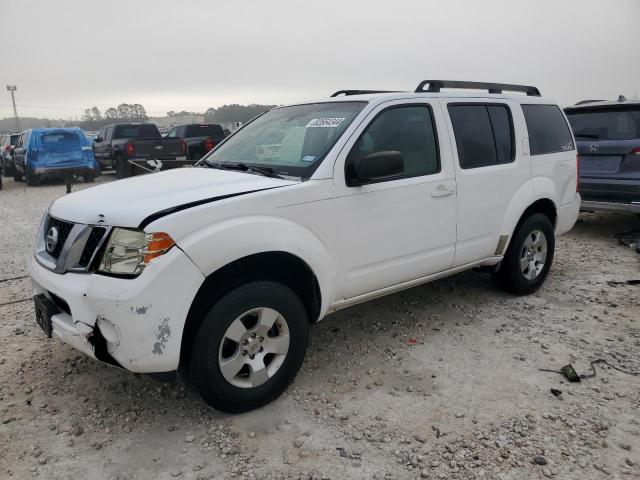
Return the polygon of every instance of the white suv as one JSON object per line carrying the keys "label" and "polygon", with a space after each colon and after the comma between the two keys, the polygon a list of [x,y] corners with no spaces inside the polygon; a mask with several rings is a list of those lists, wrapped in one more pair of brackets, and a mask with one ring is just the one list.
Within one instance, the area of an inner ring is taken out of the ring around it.
{"label": "white suv", "polygon": [[[574,140],[564,114],[555,103],[542,99],[535,87],[435,80],[422,82],[415,92],[340,91],[330,99],[278,108],[266,112],[223,141],[193,168],[172,170],[101,185],[60,198],[51,205],[42,222],[30,268],[34,284],[37,322],[47,331],[96,359],[136,372],[153,373],[183,371],[209,404],[223,411],[238,412],[256,408],[276,398],[296,376],[305,355],[310,324],[339,309],[475,267],[490,269],[498,285],[515,294],[526,294],[538,289],[551,269],[556,236],[572,228],[579,210]],[[489,93],[443,93],[441,88],[484,90]],[[526,93],[504,96],[504,90]]]}

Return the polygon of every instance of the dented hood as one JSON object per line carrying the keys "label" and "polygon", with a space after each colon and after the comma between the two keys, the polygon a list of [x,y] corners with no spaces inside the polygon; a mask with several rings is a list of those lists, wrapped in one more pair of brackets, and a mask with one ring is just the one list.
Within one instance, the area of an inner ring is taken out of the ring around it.
{"label": "dented hood", "polygon": [[49,211],[50,215],[63,220],[86,224],[103,223],[107,225],[136,228],[160,212],[170,212],[213,201],[219,197],[228,198],[246,193],[294,184],[296,181],[271,178],[247,173],[205,168],[186,168],[170,170],[107,183],[66,195],[53,203]]}

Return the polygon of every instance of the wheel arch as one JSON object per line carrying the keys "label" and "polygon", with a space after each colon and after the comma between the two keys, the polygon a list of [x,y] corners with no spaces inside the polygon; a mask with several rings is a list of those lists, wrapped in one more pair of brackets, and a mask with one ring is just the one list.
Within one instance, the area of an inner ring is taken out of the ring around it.
{"label": "wheel arch", "polygon": [[245,283],[260,280],[270,280],[279,282],[291,288],[302,299],[310,321],[315,322],[320,318],[323,298],[318,278],[308,263],[298,256],[288,252],[275,250],[256,253],[239,258],[225,265],[208,275],[198,290],[187,315],[181,341],[180,363],[181,367],[186,367],[190,359],[193,342],[206,312],[221,298],[227,293]]}

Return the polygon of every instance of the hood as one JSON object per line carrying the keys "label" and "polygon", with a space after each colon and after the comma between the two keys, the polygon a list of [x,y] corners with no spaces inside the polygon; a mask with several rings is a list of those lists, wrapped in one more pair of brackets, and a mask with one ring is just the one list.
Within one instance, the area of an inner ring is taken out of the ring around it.
{"label": "hood", "polygon": [[51,205],[49,213],[56,218],[79,223],[90,224],[103,223],[107,225],[136,228],[145,220],[161,212],[169,213],[212,201],[221,197],[226,198],[251,192],[294,184],[298,182],[232,171],[204,168],[184,168],[155,173],[112,182],[79,191],[60,198]]}

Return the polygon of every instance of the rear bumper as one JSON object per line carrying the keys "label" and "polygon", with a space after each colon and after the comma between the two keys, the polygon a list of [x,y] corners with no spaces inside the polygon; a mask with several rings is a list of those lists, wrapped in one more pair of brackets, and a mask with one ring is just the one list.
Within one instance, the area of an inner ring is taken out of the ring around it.
{"label": "rear bumper", "polygon": [[640,178],[636,179],[619,179],[588,177],[580,177],[580,193],[585,201],[594,202],[629,204],[640,201]]}
{"label": "rear bumper", "polygon": [[161,157],[155,158],[134,158],[127,160],[132,164],[135,173],[142,173],[140,172],[136,172],[135,169],[147,171],[151,171],[166,170],[176,168],[188,167],[194,165],[197,161],[188,159],[186,157],[175,157],[165,158]]}
{"label": "rear bumper", "polygon": [[99,174],[99,170],[92,167],[86,166],[60,167],[48,167],[44,166],[40,167],[38,166],[31,169],[32,172],[38,176],[47,178],[54,177],[59,177],[80,176],[93,175],[95,176]]}
{"label": "rear bumper", "polygon": [[631,213],[640,214],[640,201],[636,202],[626,203],[606,202],[600,201],[591,201],[587,200],[582,202],[581,209],[583,211],[594,212],[598,211],[620,213]]}
{"label": "rear bumper", "polygon": [[557,218],[555,232],[557,236],[561,235],[572,229],[578,217],[581,206],[581,199],[580,194],[577,193],[573,201],[563,205],[560,205],[557,209]]}
{"label": "rear bumper", "polygon": [[125,279],[85,273],[55,273],[43,267],[31,256],[29,262],[29,272],[33,283],[35,294],[45,294],[62,312],[52,316],[53,335],[93,358],[118,365],[133,372],[146,373],[175,371],[179,364],[182,334],[188,311],[198,289],[204,280],[204,276],[180,249],[174,248],[160,258],[153,261],[140,276],[133,279]]}

